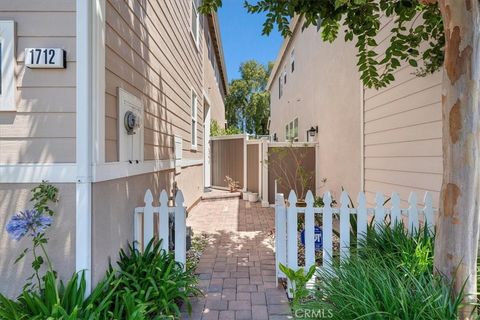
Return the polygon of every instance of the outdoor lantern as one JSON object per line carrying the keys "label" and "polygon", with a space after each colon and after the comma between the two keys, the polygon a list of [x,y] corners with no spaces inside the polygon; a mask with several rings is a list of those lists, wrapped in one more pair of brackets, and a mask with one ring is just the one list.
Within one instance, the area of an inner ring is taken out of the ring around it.
{"label": "outdoor lantern", "polygon": [[309,139],[308,138],[311,137],[315,137],[315,136],[318,132],[318,126],[313,127],[313,125],[308,131],[307,129],[307,143]]}

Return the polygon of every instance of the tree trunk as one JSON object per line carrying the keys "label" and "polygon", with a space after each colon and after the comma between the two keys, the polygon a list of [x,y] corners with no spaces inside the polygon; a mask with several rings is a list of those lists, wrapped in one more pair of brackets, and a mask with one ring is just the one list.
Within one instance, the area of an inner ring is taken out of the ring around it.
{"label": "tree trunk", "polygon": [[[445,50],[442,102],[443,120],[443,161],[444,169],[435,247],[435,266],[437,271],[453,281],[456,293],[460,292],[465,283],[464,293],[470,294],[464,301],[471,302],[476,301],[476,296],[472,294],[476,292],[476,266],[479,231],[480,173],[479,169],[480,145],[480,113],[479,108],[480,90],[480,50],[479,46],[480,20],[478,0],[438,0],[444,21],[446,45]],[[461,319],[468,319],[472,309],[467,307],[461,311]]]}

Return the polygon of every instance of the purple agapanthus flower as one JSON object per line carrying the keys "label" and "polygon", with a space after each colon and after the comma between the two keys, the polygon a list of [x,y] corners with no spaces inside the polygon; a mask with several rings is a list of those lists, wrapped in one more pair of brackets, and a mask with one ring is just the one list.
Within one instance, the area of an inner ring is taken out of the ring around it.
{"label": "purple agapanthus flower", "polygon": [[32,236],[36,236],[44,232],[48,226],[52,225],[53,218],[49,216],[41,215],[38,211],[34,210],[27,210],[24,212],[20,212],[15,214],[8,223],[6,227],[7,231],[14,240],[19,240],[27,234]]}

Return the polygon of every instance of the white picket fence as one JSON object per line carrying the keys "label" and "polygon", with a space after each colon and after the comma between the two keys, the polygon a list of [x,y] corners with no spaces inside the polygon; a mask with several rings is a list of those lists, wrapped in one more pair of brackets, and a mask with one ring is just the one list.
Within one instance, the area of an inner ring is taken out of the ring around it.
{"label": "white picket fence", "polygon": [[[314,236],[315,220],[315,215],[322,215],[322,230],[323,242],[322,255],[323,267],[331,267],[333,252],[333,225],[334,217],[339,217],[340,249],[340,260],[347,259],[350,255],[350,215],[357,215],[357,236],[359,240],[365,237],[369,221],[373,221],[375,228],[391,221],[392,228],[398,221],[407,221],[408,230],[412,233],[419,228],[421,222],[433,230],[435,222],[434,217],[435,211],[431,193],[427,192],[424,197],[424,206],[419,207],[416,193],[411,192],[408,202],[408,208],[401,208],[400,196],[393,192],[388,203],[389,207],[384,206],[385,202],[385,195],[377,192],[375,200],[376,204],[372,209],[367,207],[365,194],[360,192],[357,198],[357,203],[354,208],[350,208],[350,199],[347,192],[342,192],[338,209],[332,207],[332,197],[329,191],[323,195],[324,207],[314,207],[314,196],[310,190],[305,196],[306,207],[296,207],[297,197],[292,189],[288,198],[288,203],[285,203],[283,194],[276,194],[275,205],[275,225],[276,270],[277,278],[286,278],[279,268],[280,263],[296,270],[303,266],[307,271],[315,262],[315,240]],[[305,238],[305,266],[298,265],[298,214],[304,214]]]}
{"label": "white picket fence", "polygon": [[[185,268],[186,256],[186,209],[184,206],[184,198],[180,189],[176,194],[174,207],[169,207],[168,203],[169,201],[167,192],[163,189],[159,197],[160,207],[154,207],[153,202],[154,198],[151,191],[148,189],[145,194],[144,198],[145,206],[135,208],[134,215],[134,242],[136,247],[142,250],[149,243],[151,239],[155,237],[155,224],[157,220],[158,239],[163,240],[161,246],[164,250],[169,251],[169,218],[172,213],[174,219],[175,233],[174,245],[175,243],[175,261],[182,263]],[[158,218],[154,219],[157,214]]]}

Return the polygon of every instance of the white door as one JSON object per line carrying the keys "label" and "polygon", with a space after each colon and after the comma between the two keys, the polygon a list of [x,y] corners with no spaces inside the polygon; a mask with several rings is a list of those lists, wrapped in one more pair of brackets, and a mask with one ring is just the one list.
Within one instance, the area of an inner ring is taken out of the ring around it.
{"label": "white door", "polygon": [[207,188],[211,186],[211,162],[210,141],[210,135],[211,113],[211,109],[209,105],[205,101],[204,108],[204,187]]}

